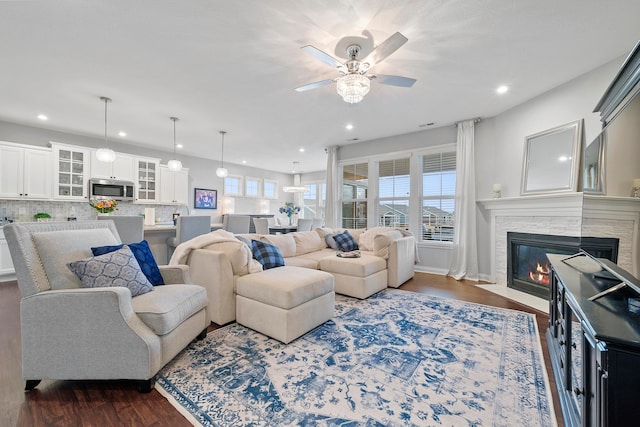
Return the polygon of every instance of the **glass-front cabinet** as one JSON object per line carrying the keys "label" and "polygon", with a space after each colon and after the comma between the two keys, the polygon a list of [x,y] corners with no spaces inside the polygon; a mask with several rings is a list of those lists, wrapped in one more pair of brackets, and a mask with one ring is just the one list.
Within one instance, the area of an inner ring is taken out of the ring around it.
{"label": "glass-front cabinet", "polygon": [[136,201],[138,203],[157,203],[159,200],[159,159],[138,158],[135,161],[137,177],[136,175],[137,188]]}
{"label": "glass-front cabinet", "polygon": [[87,198],[87,180],[89,179],[88,172],[90,161],[90,150],[78,148],[80,147],[56,143],[51,143],[53,151],[54,161],[54,188],[53,195],[55,199],[74,200],[82,200]]}

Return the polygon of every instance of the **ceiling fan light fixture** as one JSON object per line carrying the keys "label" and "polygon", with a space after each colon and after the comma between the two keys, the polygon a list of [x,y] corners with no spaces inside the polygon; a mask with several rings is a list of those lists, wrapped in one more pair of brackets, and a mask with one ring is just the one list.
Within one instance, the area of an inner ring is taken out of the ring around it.
{"label": "ceiling fan light fixture", "polygon": [[107,104],[113,100],[107,97],[100,97],[100,100],[104,102],[105,108],[104,121],[105,125],[104,130],[104,143],[105,147],[99,148],[96,152],[96,157],[98,161],[109,163],[115,161],[116,156],[114,151],[108,147],[107,136]]}
{"label": "ceiling fan light fixture", "polygon": [[345,102],[353,104],[362,101],[364,97],[370,90],[370,80],[366,76],[356,73],[354,74],[348,74],[340,77],[337,81],[337,93],[342,97]]}

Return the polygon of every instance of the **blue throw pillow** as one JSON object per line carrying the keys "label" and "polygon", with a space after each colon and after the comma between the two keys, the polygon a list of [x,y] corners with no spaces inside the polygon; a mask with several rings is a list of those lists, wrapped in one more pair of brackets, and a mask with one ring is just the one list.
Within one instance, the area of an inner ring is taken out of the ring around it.
{"label": "blue throw pillow", "polygon": [[[139,264],[142,271],[150,282],[155,286],[160,285],[164,285],[163,279],[157,264],[154,258],[147,241],[144,240],[138,243],[128,244],[128,245]],[[91,248],[93,255],[96,256],[112,252],[123,247],[123,244],[118,245],[95,247]]]}
{"label": "blue throw pillow", "polygon": [[153,290],[153,286],[148,280],[141,270],[139,264],[131,251],[126,245],[121,248],[105,254],[69,263],[67,265],[78,277],[81,281],[83,286],[87,288],[106,287],[126,287],[130,290],[133,297],[146,293]]}
{"label": "blue throw pillow", "polygon": [[252,252],[255,259],[262,264],[264,269],[267,269],[284,266],[284,260],[277,246],[266,242],[256,240],[252,240]]}
{"label": "blue throw pillow", "polygon": [[347,230],[343,231],[345,232],[333,235],[333,239],[335,240],[338,250],[346,252],[357,250],[360,248],[354,238],[351,236]]}

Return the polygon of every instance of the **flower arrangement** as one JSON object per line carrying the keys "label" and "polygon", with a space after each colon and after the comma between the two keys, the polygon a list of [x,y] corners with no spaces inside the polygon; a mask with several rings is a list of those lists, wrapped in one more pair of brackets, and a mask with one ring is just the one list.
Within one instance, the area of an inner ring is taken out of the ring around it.
{"label": "flower arrangement", "polygon": [[98,211],[98,213],[110,213],[117,209],[117,201],[112,199],[90,199],[90,206]]}
{"label": "flower arrangement", "polygon": [[299,213],[301,210],[301,208],[293,203],[289,202],[286,202],[285,205],[279,208],[279,213],[283,213],[286,214],[289,219],[290,225],[291,225],[293,215]]}

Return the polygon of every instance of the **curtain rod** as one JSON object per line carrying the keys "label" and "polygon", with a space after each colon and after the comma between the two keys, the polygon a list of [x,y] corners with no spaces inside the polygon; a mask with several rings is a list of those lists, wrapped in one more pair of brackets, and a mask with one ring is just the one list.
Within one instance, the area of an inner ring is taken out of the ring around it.
{"label": "curtain rod", "polygon": [[455,125],[456,127],[461,123],[469,120],[473,120],[474,123],[478,123],[481,122],[481,118],[480,117],[476,117],[476,118],[464,120],[458,121],[454,123],[454,127]]}
{"label": "curtain rod", "polygon": [[[329,148],[332,148],[330,147],[325,147],[324,149],[325,153],[328,153]],[[339,146],[335,146],[337,151],[339,151],[341,146],[337,145]]]}

